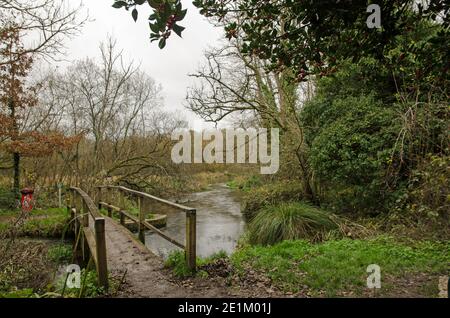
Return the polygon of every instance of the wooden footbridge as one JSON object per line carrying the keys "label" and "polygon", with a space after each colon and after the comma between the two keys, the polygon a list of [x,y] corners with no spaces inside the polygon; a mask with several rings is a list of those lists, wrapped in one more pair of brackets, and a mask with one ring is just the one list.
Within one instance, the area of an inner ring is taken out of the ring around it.
{"label": "wooden footbridge", "polygon": [[[186,263],[191,270],[196,270],[196,209],[185,206],[145,193],[119,186],[102,186],[97,188],[92,197],[79,188],[71,186],[68,201],[68,208],[71,214],[75,234],[74,255],[79,255],[84,261],[89,260],[94,261],[100,286],[108,289],[108,272],[110,268],[120,268],[128,265],[132,271],[134,264],[145,263],[145,270],[149,271],[148,275],[150,280],[155,279],[155,273],[150,273],[156,265],[158,257],[145,248],[124,226],[127,218],[137,224],[139,241],[145,244],[145,231],[150,230],[185,251]],[[184,244],[175,240],[148,222],[146,217],[155,206],[164,207],[186,214],[186,238]],[[172,289],[168,294],[172,295],[176,292]],[[112,216],[118,216],[118,221],[114,220]]]}

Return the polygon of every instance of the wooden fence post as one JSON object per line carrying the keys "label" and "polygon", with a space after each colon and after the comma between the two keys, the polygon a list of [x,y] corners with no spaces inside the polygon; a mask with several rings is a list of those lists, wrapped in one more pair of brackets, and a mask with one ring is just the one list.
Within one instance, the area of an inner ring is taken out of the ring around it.
{"label": "wooden fence post", "polygon": [[118,206],[121,210],[125,210],[125,196],[124,192],[120,189],[118,189],[119,200],[119,204]]}
{"label": "wooden fence post", "polygon": [[188,268],[194,271],[196,270],[196,211],[197,210],[193,209],[186,212],[186,252],[185,250],[186,256],[186,260]]}
{"label": "wooden fence post", "polygon": [[101,187],[97,187],[97,194],[96,201],[99,211],[100,211],[102,207],[100,203],[101,201],[102,203],[102,189]]}
{"label": "wooden fence post", "polygon": [[139,223],[138,225],[139,229],[138,236],[140,241],[144,244],[145,244],[145,227],[143,223],[145,220],[145,213],[144,209],[145,209],[144,205],[142,204],[142,200],[145,200],[139,196],[137,198],[138,209],[139,211]]}
{"label": "wooden fence post", "polygon": [[123,227],[125,224],[125,216],[123,212],[122,214],[122,209],[120,212],[119,210],[120,216],[120,223]]}
{"label": "wooden fence post", "polygon": [[86,202],[83,200],[82,204],[83,208],[83,225],[84,227],[88,227],[89,225],[89,211]]}
{"label": "wooden fence post", "polygon": [[120,224],[124,226],[125,224],[125,215],[120,211],[125,210],[125,194],[119,187],[118,189],[119,200],[119,204],[118,206],[120,210],[119,212],[120,216]]}
{"label": "wooden fence post", "polygon": [[96,243],[97,268],[98,279],[99,285],[105,288],[106,292],[108,288],[108,281],[107,258],[106,250],[105,229],[105,218],[100,218],[95,220],[94,227],[95,227]]}

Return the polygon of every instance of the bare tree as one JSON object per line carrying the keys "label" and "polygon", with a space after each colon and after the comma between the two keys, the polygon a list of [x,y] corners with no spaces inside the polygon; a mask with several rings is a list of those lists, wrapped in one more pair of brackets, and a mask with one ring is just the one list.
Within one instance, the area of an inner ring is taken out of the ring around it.
{"label": "bare tree", "polygon": [[[118,182],[137,183],[145,183],[148,176],[152,174],[168,174],[167,168],[170,164],[169,155],[171,142],[170,135],[173,130],[184,125],[184,121],[177,119],[176,115],[162,111],[161,87],[154,80],[132,63],[125,63],[122,58],[122,52],[118,50],[113,38],[100,45],[101,57],[99,61],[89,58],[75,62],[63,73],[52,72],[48,74],[41,92],[40,110],[35,110],[38,120],[31,120],[30,124],[45,126],[55,126],[72,134],[84,134],[85,138],[81,140],[72,151],[59,153],[62,158],[59,178],[69,173],[77,176],[76,184],[89,176],[96,178],[115,177]],[[59,160],[52,157],[53,162]]]}
{"label": "bare tree", "polygon": [[26,48],[22,51],[12,52],[11,57],[7,59],[0,60],[0,65],[7,64],[18,60],[23,55],[30,55],[43,57],[47,59],[56,59],[64,50],[64,40],[78,34],[83,26],[88,20],[87,13],[83,13],[83,8],[81,2],[77,6],[73,7],[73,1],[63,0],[0,0],[0,22],[2,26],[14,27],[19,31],[21,36],[27,39]]}
{"label": "bare tree", "polygon": [[[297,82],[290,68],[285,68],[276,72],[268,72],[266,62],[254,56],[242,55],[241,50],[241,39],[238,34],[236,38],[225,44],[221,48],[211,49],[205,54],[206,61],[199,71],[191,76],[197,79],[195,85],[188,90],[187,99],[188,103],[187,107],[207,121],[216,123],[227,118],[234,120],[240,127],[258,126],[267,127],[277,127],[281,129],[283,170],[289,171],[299,170],[305,185],[305,191],[308,196],[314,196],[310,183],[311,177],[305,156],[305,145],[303,141],[303,127],[298,115],[303,103],[311,97],[312,86],[312,80],[308,82]],[[292,161],[297,161],[297,165],[292,167]]]}

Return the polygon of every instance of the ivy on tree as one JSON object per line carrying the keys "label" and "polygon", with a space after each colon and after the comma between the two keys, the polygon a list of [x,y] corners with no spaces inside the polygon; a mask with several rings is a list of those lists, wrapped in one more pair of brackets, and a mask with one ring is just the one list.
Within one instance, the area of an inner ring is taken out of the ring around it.
{"label": "ivy on tree", "polygon": [[113,5],[114,8],[124,8],[128,11],[132,8],[131,13],[133,20],[137,22],[138,14],[137,6],[146,3],[153,9],[153,13],[149,17],[149,26],[151,31],[150,36],[151,42],[159,40],[159,48],[164,48],[166,44],[166,41],[172,33],[172,31],[180,37],[182,37],[182,32],[185,28],[177,23],[184,19],[188,9],[183,9],[180,0],[134,0],[120,1],[116,0]]}

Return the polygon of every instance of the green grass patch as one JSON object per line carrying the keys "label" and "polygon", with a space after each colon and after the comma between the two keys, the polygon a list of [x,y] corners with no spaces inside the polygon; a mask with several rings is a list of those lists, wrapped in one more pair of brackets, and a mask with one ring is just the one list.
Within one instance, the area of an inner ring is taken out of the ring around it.
{"label": "green grass patch", "polygon": [[409,245],[401,244],[388,237],[380,237],[372,240],[355,240],[345,239],[314,244],[304,240],[287,241],[271,246],[247,246],[234,253],[230,258],[238,273],[244,273],[249,266],[262,272],[273,280],[275,285],[286,291],[298,292],[305,286],[314,292],[325,292],[325,296],[335,296],[341,291],[352,291],[359,293],[365,290],[367,275],[366,270],[368,265],[375,264],[381,266],[382,282],[382,288],[386,289],[391,287],[383,284],[383,277],[390,275],[394,277],[401,277],[408,273],[420,272],[433,273],[442,273],[446,271],[450,262],[450,242],[441,243],[425,241]]}
{"label": "green grass patch", "polygon": [[[65,231],[68,219],[69,219],[69,214],[66,208],[48,208],[50,209],[34,210],[24,219],[24,223],[18,229],[17,235],[20,236],[54,238],[60,238]],[[19,215],[20,211],[6,211],[1,214],[0,234],[4,233],[9,230],[9,224]]]}
{"label": "green grass patch", "polygon": [[238,189],[244,191],[248,191],[256,187],[260,186],[264,183],[260,176],[256,175],[253,175],[248,177],[246,176],[237,176],[232,180],[228,182],[227,181],[227,186],[233,189]]}
{"label": "green grass patch", "polygon": [[60,243],[49,248],[48,252],[47,253],[50,260],[56,263],[67,263],[71,261],[72,257],[72,249],[71,245],[62,243]]}
{"label": "green grass patch", "polygon": [[[184,251],[173,251],[169,256],[165,262],[165,267],[172,269],[174,275],[180,278],[184,278],[196,275],[202,277],[207,276],[207,272],[199,270],[201,271],[194,272],[188,268],[185,257]],[[197,267],[200,267],[208,264],[218,259],[227,257],[226,251],[220,251],[206,258],[197,257],[196,261]]]}
{"label": "green grass patch", "polygon": [[302,184],[297,181],[282,180],[280,181],[265,183],[250,188],[244,192],[243,201],[243,207],[242,212],[245,218],[250,221],[265,207],[284,203],[301,201],[304,197],[304,192]]}
{"label": "green grass patch", "polygon": [[5,292],[1,292],[0,290],[0,298],[36,298],[36,294],[34,293],[33,289],[27,288],[26,289],[22,289],[11,291]]}

